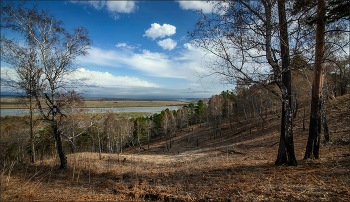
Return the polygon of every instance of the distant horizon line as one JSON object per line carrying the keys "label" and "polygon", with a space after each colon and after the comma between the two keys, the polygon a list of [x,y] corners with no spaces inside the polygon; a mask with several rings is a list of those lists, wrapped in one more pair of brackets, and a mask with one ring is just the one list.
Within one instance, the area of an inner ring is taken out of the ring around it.
{"label": "distant horizon line", "polygon": [[[126,100],[131,101],[146,100],[150,100],[148,101],[155,100],[161,101],[164,100],[168,101],[171,100],[197,100],[210,99],[208,98],[189,98],[191,97],[185,98],[175,98],[177,97],[169,98],[141,98],[143,97],[138,98],[122,97],[119,98],[115,97],[114,97],[94,96],[81,96],[85,99],[90,100],[96,99],[105,101],[112,100],[121,100],[119,101]],[[0,97],[12,97],[17,98],[15,97],[20,97],[20,95],[12,94],[0,94]]]}

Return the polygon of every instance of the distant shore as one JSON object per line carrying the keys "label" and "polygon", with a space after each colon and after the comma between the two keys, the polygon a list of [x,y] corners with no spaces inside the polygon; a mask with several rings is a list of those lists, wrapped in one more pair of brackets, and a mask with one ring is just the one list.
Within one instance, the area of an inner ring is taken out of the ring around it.
{"label": "distant shore", "polygon": [[[179,100],[108,100],[102,101],[104,100],[94,100],[86,99],[83,106],[76,106],[79,108],[113,108],[134,107],[153,107],[182,106],[191,103],[191,101]],[[1,98],[1,109],[28,109],[29,107],[25,104],[20,102],[18,98],[10,97],[4,97],[6,98]]]}

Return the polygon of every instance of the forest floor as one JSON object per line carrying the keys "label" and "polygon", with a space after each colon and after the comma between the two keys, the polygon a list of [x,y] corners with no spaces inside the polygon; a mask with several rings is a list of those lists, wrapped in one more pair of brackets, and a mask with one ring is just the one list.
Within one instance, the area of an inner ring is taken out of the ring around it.
{"label": "forest floor", "polygon": [[[121,155],[115,154],[103,154],[100,161],[98,153],[78,153],[68,155],[68,168],[64,170],[58,170],[59,159],[48,159],[39,161],[35,164],[12,164],[2,168],[1,177],[1,201],[11,200],[72,201],[81,201],[85,200],[94,201],[142,201],[147,200],[158,201],[349,201],[350,174],[350,142],[349,95],[327,101],[327,118],[331,139],[331,143],[324,143],[324,136],[321,140],[320,159],[314,160],[303,160],[308,134],[308,121],[306,121],[306,130],[303,130],[303,112],[301,108],[293,122],[295,154],[299,166],[275,166],[278,148],[280,125],[280,119],[276,115],[268,114],[263,128],[258,118],[251,119],[252,123],[251,134],[247,125],[242,119],[242,124],[234,122],[231,130],[229,122],[224,122],[222,126],[222,138],[219,134],[214,138],[211,129],[204,124],[192,126],[176,133],[176,137],[172,138],[172,149],[166,150],[166,138],[162,136],[151,140],[149,149],[146,141],[141,142],[146,151],[138,148],[126,148]],[[307,119],[309,113],[307,109]]]}

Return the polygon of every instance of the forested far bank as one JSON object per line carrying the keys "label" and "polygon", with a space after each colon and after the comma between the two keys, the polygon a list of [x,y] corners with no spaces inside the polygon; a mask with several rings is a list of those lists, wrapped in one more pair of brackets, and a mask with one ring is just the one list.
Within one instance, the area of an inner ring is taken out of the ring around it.
{"label": "forested far bank", "polygon": [[[75,113],[105,113],[109,112],[118,113],[141,113],[150,114],[159,113],[163,110],[167,108],[171,109],[172,110],[176,110],[180,107],[178,106],[166,106],[162,107],[128,107],[108,108],[77,108]],[[23,116],[28,115],[30,114],[30,110],[26,109],[1,109],[1,116]],[[34,109],[33,112],[34,115],[38,115],[40,110]],[[133,116],[128,116],[131,117],[135,117]]]}
{"label": "forested far bank", "polygon": [[[80,106],[82,108],[111,108],[134,107],[151,107],[182,106],[190,103],[195,101],[197,99],[179,100],[128,100],[124,99],[120,100],[121,99],[93,98],[82,98],[84,101],[84,105]],[[29,99],[25,98],[17,96],[18,97],[1,97],[1,109],[28,109]]]}

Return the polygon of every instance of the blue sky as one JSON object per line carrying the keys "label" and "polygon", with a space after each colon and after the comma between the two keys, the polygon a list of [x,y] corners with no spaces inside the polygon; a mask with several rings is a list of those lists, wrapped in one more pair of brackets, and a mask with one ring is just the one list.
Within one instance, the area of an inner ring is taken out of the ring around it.
{"label": "blue sky", "polygon": [[[206,98],[214,94],[218,94],[223,90],[229,90],[233,87],[220,84],[219,79],[213,76],[200,79],[198,75],[208,74],[206,58],[210,57],[203,50],[192,45],[190,40],[187,36],[187,32],[192,29],[200,16],[196,11],[202,9],[204,13],[209,14],[213,6],[205,1],[108,1],[39,1],[38,3],[41,8],[47,9],[65,24],[66,28],[86,27],[93,42],[88,56],[78,58],[79,66],[75,74],[75,78],[89,78],[84,89],[90,93],[84,95],[91,97],[140,98]],[[2,73],[9,67],[2,64]],[[36,2],[28,2],[29,5]]]}

